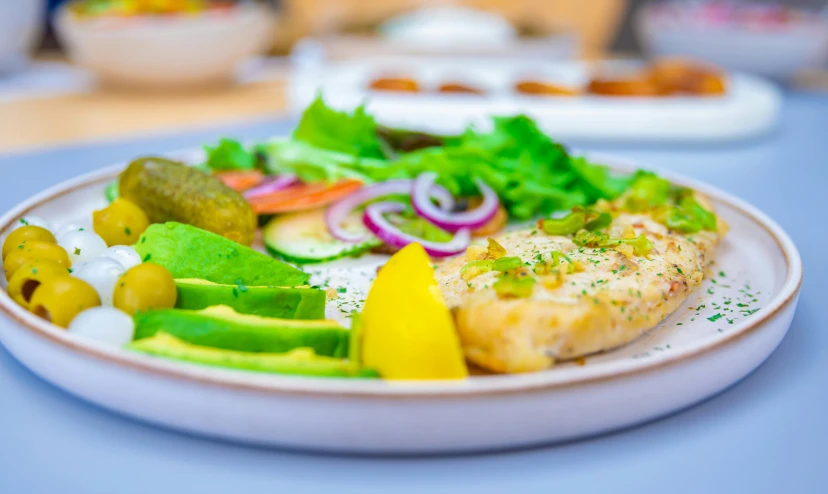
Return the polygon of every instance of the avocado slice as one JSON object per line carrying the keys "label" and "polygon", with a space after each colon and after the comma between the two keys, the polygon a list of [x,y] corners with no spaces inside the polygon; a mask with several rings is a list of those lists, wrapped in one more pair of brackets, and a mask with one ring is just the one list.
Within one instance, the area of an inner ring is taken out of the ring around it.
{"label": "avocado slice", "polygon": [[152,262],[163,266],[177,279],[198,278],[221,284],[241,284],[247,286],[273,286],[290,287],[308,285],[309,275],[301,270],[216,234],[185,224],[173,222],[149,225],[134,247],[145,262]]}
{"label": "avocado slice", "polygon": [[361,314],[355,311],[352,313],[351,320],[352,324],[349,333],[349,342],[348,359],[360,365],[362,364],[362,357],[361,353],[362,341],[362,327]]}
{"label": "avocado slice", "polygon": [[316,355],[311,348],[297,348],[285,353],[253,353],[219,349],[189,344],[167,333],[160,332],[151,337],[132,342],[127,348],[139,352],[162,357],[222,367],[250,370],[260,372],[326,377],[378,377],[377,372],[367,369],[361,369],[357,363],[340,359]]}
{"label": "avocado slice", "polygon": [[198,310],[213,306],[224,305],[231,307],[238,313],[286,319],[324,319],[325,313],[326,293],[322,290],[305,287],[272,287],[218,284],[199,279],[175,279],[177,290],[176,309]]}
{"label": "avocado slice", "polygon": [[334,320],[300,320],[269,318],[238,313],[228,306],[216,306],[197,311],[175,309],[153,310],[136,313],[134,319],[136,325],[135,340],[152,337],[159,332],[165,332],[191,344],[247,352],[279,353],[302,347],[310,347],[318,355],[343,358],[348,355],[349,332]]}

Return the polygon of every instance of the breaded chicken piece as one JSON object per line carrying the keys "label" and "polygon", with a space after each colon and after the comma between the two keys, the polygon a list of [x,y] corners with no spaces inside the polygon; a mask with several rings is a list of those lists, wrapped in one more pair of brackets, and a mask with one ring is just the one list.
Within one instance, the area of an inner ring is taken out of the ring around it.
{"label": "breaded chicken piece", "polygon": [[[548,235],[534,227],[504,234],[494,239],[507,250],[507,256],[518,256],[528,267],[541,260],[548,260],[552,251],[564,252],[578,267],[578,271],[563,275],[562,281],[548,283],[539,278],[528,298],[506,298],[498,296],[492,286],[500,274],[493,270],[465,280],[460,275],[461,268],[481,251],[472,247],[467,255],[450,259],[437,266],[436,276],[447,304],[453,311],[467,360],[490,371],[510,373],[536,371],[551,367],[557,360],[566,360],[614,348],[628,343],[654,327],[678,307],[702,281],[720,233],[705,231],[685,235],[672,232],[646,215],[622,213],[612,223],[608,232],[612,238],[628,238],[632,235],[644,234],[654,246],[647,257],[633,255],[630,249],[592,248],[578,247],[569,237]],[[726,232],[726,225],[720,221],[719,232]]]}

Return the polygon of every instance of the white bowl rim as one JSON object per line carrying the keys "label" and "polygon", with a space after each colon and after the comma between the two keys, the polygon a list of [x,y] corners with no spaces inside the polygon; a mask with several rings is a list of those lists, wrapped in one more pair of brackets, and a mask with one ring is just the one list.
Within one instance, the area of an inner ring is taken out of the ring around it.
{"label": "white bowl rim", "polygon": [[[296,395],[326,397],[354,397],[384,399],[460,398],[472,396],[508,395],[596,384],[659,370],[678,365],[726,346],[761,328],[783,310],[796,303],[803,276],[801,257],[793,241],[778,224],[752,205],[711,185],[667,170],[648,167],[641,163],[631,163],[613,156],[599,153],[588,153],[592,157],[616,171],[632,171],[638,168],[649,168],[675,183],[698,190],[717,202],[725,204],[754,222],[769,234],[783,254],[787,272],[784,282],[779,291],[757,315],[735,325],[731,331],[714,340],[707,339],[681,352],[645,361],[618,362],[614,368],[593,376],[579,376],[563,380],[555,378],[555,368],[537,373],[478,377],[461,381],[397,381],[321,378],[254,373],[168,360],[110,347],[93,341],[83,340],[33,315],[11,300],[5,290],[0,290],[0,311],[22,327],[11,330],[26,330],[68,350],[112,364],[159,376],[198,384],[273,395]],[[119,163],[74,178],[44,190],[19,204],[0,217],[0,232],[6,231],[21,217],[43,204],[81,188],[114,180],[127,163]],[[170,156],[191,156],[199,150],[190,149],[166,154]]]}
{"label": "white bowl rim", "polygon": [[115,37],[121,37],[125,35],[145,34],[154,36],[170,33],[179,34],[186,30],[191,31],[210,31],[248,24],[268,21],[262,15],[268,13],[267,7],[259,4],[246,2],[234,6],[232,17],[203,14],[170,17],[166,16],[140,16],[141,23],[127,23],[119,24],[118,29],[114,29],[110,26],[102,24],[103,19],[92,18],[88,19],[79,18],[70,12],[66,4],[59,6],[56,16],[57,28],[71,26],[75,29],[83,29],[85,36],[102,38]]}

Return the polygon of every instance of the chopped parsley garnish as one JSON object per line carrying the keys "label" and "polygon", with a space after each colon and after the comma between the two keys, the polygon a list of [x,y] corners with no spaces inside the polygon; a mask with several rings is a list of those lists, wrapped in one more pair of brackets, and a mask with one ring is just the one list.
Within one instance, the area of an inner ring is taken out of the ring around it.
{"label": "chopped parsley garnish", "polygon": [[720,313],[716,313],[716,314],[712,316],[707,318],[709,322],[714,322],[723,317]]}

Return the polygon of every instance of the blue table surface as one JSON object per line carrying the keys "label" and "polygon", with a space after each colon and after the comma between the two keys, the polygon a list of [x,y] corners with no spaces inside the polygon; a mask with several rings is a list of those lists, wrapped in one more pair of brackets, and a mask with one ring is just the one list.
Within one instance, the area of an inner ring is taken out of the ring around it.
{"label": "blue table surface", "polygon": [[[716,492],[828,492],[828,262],[824,259],[828,243],[828,97],[804,94],[788,94],[779,129],[771,135],[747,142],[712,145],[669,145],[576,143],[578,147],[616,153],[703,179],[744,198],[769,214],[786,229],[799,247],[806,268],[804,286],[793,325],[778,349],[760,368],[732,388],[688,410],[648,424],[578,442],[514,452],[471,456],[419,458],[369,458],[316,455],[227,444],[154,428],[94,407],[40,380],[0,348],[0,493],[175,493],[332,492],[339,494],[379,492],[613,492],[711,493]],[[200,145],[224,135],[255,139],[288,130],[289,122],[273,120],[185,134],[122,142],[74,146],[0,158],[0,210],[6,210],[33,193],[81,173],[142,154]]]}

